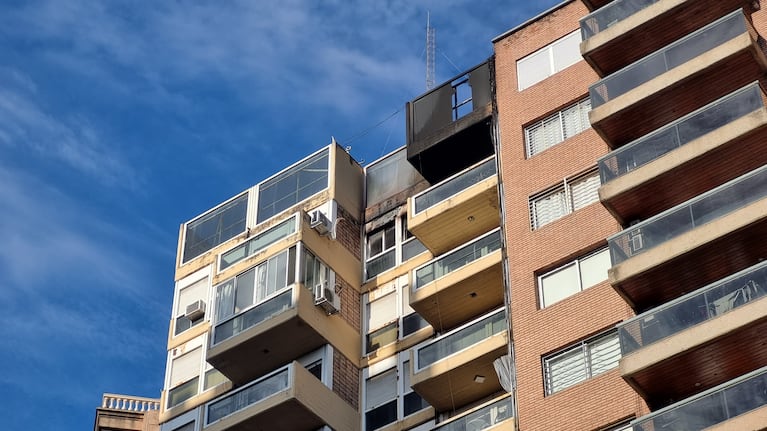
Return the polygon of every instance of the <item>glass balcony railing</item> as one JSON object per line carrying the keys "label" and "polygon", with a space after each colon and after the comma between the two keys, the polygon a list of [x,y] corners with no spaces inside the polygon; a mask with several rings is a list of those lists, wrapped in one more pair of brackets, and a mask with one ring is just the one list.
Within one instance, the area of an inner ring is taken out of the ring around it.
{"label": "glass balcony railing", "polygon": [[709,285],[624,322],[618,326],[622,354],[626,355],[650,344],[680,332],[700,323],[713,319],[762,297],[767,294],[767,262],[764,262]]}
{"label": "glass balcony railing", "polygon": [[580,24],[582,40],[586,40],[591,37],[617,23],[650,6],[662,0],[616,0],[596,10],[580,20]]}
{"label": "glass balcony railing", "polygon": [[367,279],[373,278],[396,265],[396,249],[393,248],[388,251],[368,260],[365,265]]}
{"label": "glass balcony railing", "polygon": [[415,372],[419,371],[447,357],[470,347],[494,335],[507,330],[508,326],[503,308],[461,327],[447,333],[417,348],[415,352]]}
{"label": "glass balcony railing", "polygon": [[433,206],[454,196],[473,185],[478,183],[488,178],[494,177],[497,173],[495,158],[491,157],[470,168],[451,177],[441,182],[418,194],[414,198],[414,214],[420,213]]}
{"label": "glass balcony railing", "polygon": [[675,149],[683,146],[764,106],[760,85],[756,82],[724,97],[662,128],[607,154],[598,163],[602,185],[640,167],[654,160]]}
{"label": "glass balcony railing", "polygon": [[293,307],[294,303],[293,297],[294,293],[295,285],[288,288],[281,293],[262,302],[254,305],[250,308],[216,325],[214,330],[213,341],[213,346],[240,333],[269,319],[275,315],[283,312]]}
{"label": "glass balcony railing", "polygon": [[767,404],[767,366],[738,378],[688,399],[643,417],[632,423],[632,431],[648,431],[701,430],[727,421],[738,416],[761,407]]}
{"label": "glass balcony railing", "polygon": [[290,364],[237,390],[218,400],[213,401],[207,404],[205,414],[205,426],[210,425],[230,415],[247,408],[283,391],[288,389],[292,379],[293,369]]}
{"label": "glass balcony railing", "polygon": [[592,106],[592,110],[613,99],[692,59],[749,31],[749,27],[741,9],[730,14],[644,58],[604,78],[591,86],[589,90]]}
{"label": "glass balcony railing", "polygon": [[284,221],[256,235],[244,243],[237,246],[232,249],[221,254],[219,262],[219,271],[222,271],[238,262],[247,258],[263,250],[270,245],[296,232],[300,213],[295,215]]}
{"label": "glass balcony railing", "polygon": [[608,238],[612,264],[617,265],[631,257],[644,252],[667,241],[726,215],[731,212],[746,206],[767,196],[767,164],[684,203],[661,213]]}
{"label": "glass balcony railing", "polygon": [[471,242],[456,249],[418,268],[414,272],[414,278],[413,289],[414,291],[435,280],[461,268],[501,248],[501,243],[500,230],[496,229]]}
{"label": "glass balcony railing", "polygon": [[468,414],[451,419],[447,422],[438,425],[430,431],[465,431],[469,430],[476,431],[481,431],[501,423],[511,418],[513,414],[511,397],[506,397],[502,399],[488,404],[483,407]]}

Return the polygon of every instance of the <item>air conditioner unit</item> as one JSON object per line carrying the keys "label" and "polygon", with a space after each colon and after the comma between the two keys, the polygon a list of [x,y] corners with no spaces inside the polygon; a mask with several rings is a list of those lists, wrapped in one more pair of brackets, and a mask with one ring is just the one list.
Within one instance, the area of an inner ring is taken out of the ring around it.
{"label": "air conditioner unit", "polygon": [[205,302],[202,300],[197,300],[186,307],[185,317],[191,321],[194,321],[204,317],[205,311]]}
{"label": "air conditioner unit", "polygon": [[330,233],[332,229],[332,225],[331,222],[325,214],[318,210],[314,210],[310,215],[310,227],[316,231],[321,235],[326,235]]}
{"label": "air conditioner unit", "polygon": [[315,305],[320,307],[329,315],[337,313],[340,309],[340,298],[335,293],[333,289],[328,286],[327,282],[316,285],[314,289]]}

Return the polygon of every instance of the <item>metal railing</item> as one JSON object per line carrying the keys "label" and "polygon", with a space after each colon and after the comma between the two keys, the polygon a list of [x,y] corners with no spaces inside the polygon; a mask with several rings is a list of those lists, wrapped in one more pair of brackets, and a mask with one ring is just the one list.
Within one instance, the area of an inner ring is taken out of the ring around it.
{"label": "metal railing", "polygon": [[466,414],[457,417],[451,418],[447,421],[436,426],[430,431],[464,431],[468,430],[477,431],[481,431],[501,423],[513,417],[512,400],[511,396],[507,396],[499,400],[492,401],[481,407]]}
{"label": "metal railing", "polygon": [[413,272],[413,291],[414,291],[433,281],[470,264],[475,261],[500,249],[501,243],[500,230],[496,229],[452,251],[417,268]]}
{"label": "metal railing", "polygon": [[759,369],[726,383],[638,419],[632,423],[632,431],[646,431],[701,430],[727,421],[738,416],[761,407],[767,405],[767,367]]}
{"label": "metal railing", "polygon": [[495,157],[491,157],[441,182],[434,185],[413,197],[413,213],[414,215],[422,212],[431,207],[456,195],[470,187],[488,178],[496,176],[497,172]]}
{"label": "metal railing", "polygon": [[634,89],[660,75],[738,36],[750,31],[742,9],[731,13],[652,54],[604,78],[592,85],[589,90],[593,110],[611,100]]}
{"label": "metal railing", "polygon": [[288,390],[291,386],[294,379],[294,364],[290,364],[252,382],[247,385],[220,398],[209,402],[205,407],[205,426],[210,425],[226,417],[260,402],[281,392]]}
{"label": "metal railing", "polygon": [[415,358],[414,371],[417,372],[447,357],[457,353],[481,342],[492,336],[506,331],[508,327],[503,307],[502,308],[443,335],[422,345],[415,348]]}
{"label": "metal railing", "polygon": [[616,0],[594,11],[580,20],[580,25],[583,41],[605,30],[611,26],[662,0]]}
{"label": "metal railing", "polygon": [[705,321],[711,320],[767,295],[767,262],[763,262],[669,302],[661,306],[641,314],[618,325],[618,330],[622,354],[626,355],[640,349],[645,346],[683,331]]}
{"label": "metal railing", "polygon": [[612,264],[616,265],[634,256],[739,209],[759,200],[767,196],[767,164],[733,180],[642,222],[632,226],[608,238],[608,245],[610,249]]}
{"label": "metal railing", "polygon": [[159,410],[160,406],[160,399],[148,398],[117,394],[105,393],[102,398],[102,404],[100,408],[135,412],[142,412]]}
{"label": "metal railing", "polygon": [[212,345],[215,345],[267,320],[278,314],[294,307],[295,301],[293,296],[298,294],[297,289],[304,288],[300,285],[295,284],[285,289],[284,291],[237,314],[219,323],[215,326]]}
{"label": "metal railing", "polygon": [[755,82],[734,92],[659,129],[611,152],[599,160],[598,164],[602,184],[619,177],[651,162],[666,154],[738,119],[748,114],[764,107],[763,92],[759,84]]}

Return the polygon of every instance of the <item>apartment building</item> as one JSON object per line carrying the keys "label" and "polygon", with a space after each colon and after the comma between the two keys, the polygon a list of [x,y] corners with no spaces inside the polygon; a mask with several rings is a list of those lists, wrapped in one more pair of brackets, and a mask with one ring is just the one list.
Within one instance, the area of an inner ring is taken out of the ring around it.
{"label": "apartment building", "polygon": [[116,394],[103,394],[101,406],[97,407],[94,427],[94,431],[159,431],[159,414],[160,400],[156,399]]}
{"label": "apartment building", "polygon": [[162,431],[285,430],[295,431],[624,430],[766,429],[767,419],[767,348],[759,335],[767,323],[767,269],[764,262],[767,219],[767,159],[761,139],[767,128],[763,83],[767,62],[763,49],[767,20],[757,0],[568,0],[493,39],[494,56],[406,103],[406,145],[364,167],[334,142],[180,226],[174,301],[168,336],[168,359],[159,417]]}

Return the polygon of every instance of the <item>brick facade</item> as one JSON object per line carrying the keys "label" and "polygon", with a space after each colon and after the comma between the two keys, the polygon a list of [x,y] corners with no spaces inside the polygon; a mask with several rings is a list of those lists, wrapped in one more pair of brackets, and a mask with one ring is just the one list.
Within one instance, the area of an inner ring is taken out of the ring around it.
{"label": "brick facade", "polygon": [[337,393],[340,397],[357,410],[359,407],[359,387],[360,383],[359,370],[352,362],[335,349],[333,355],[333,392]]}

